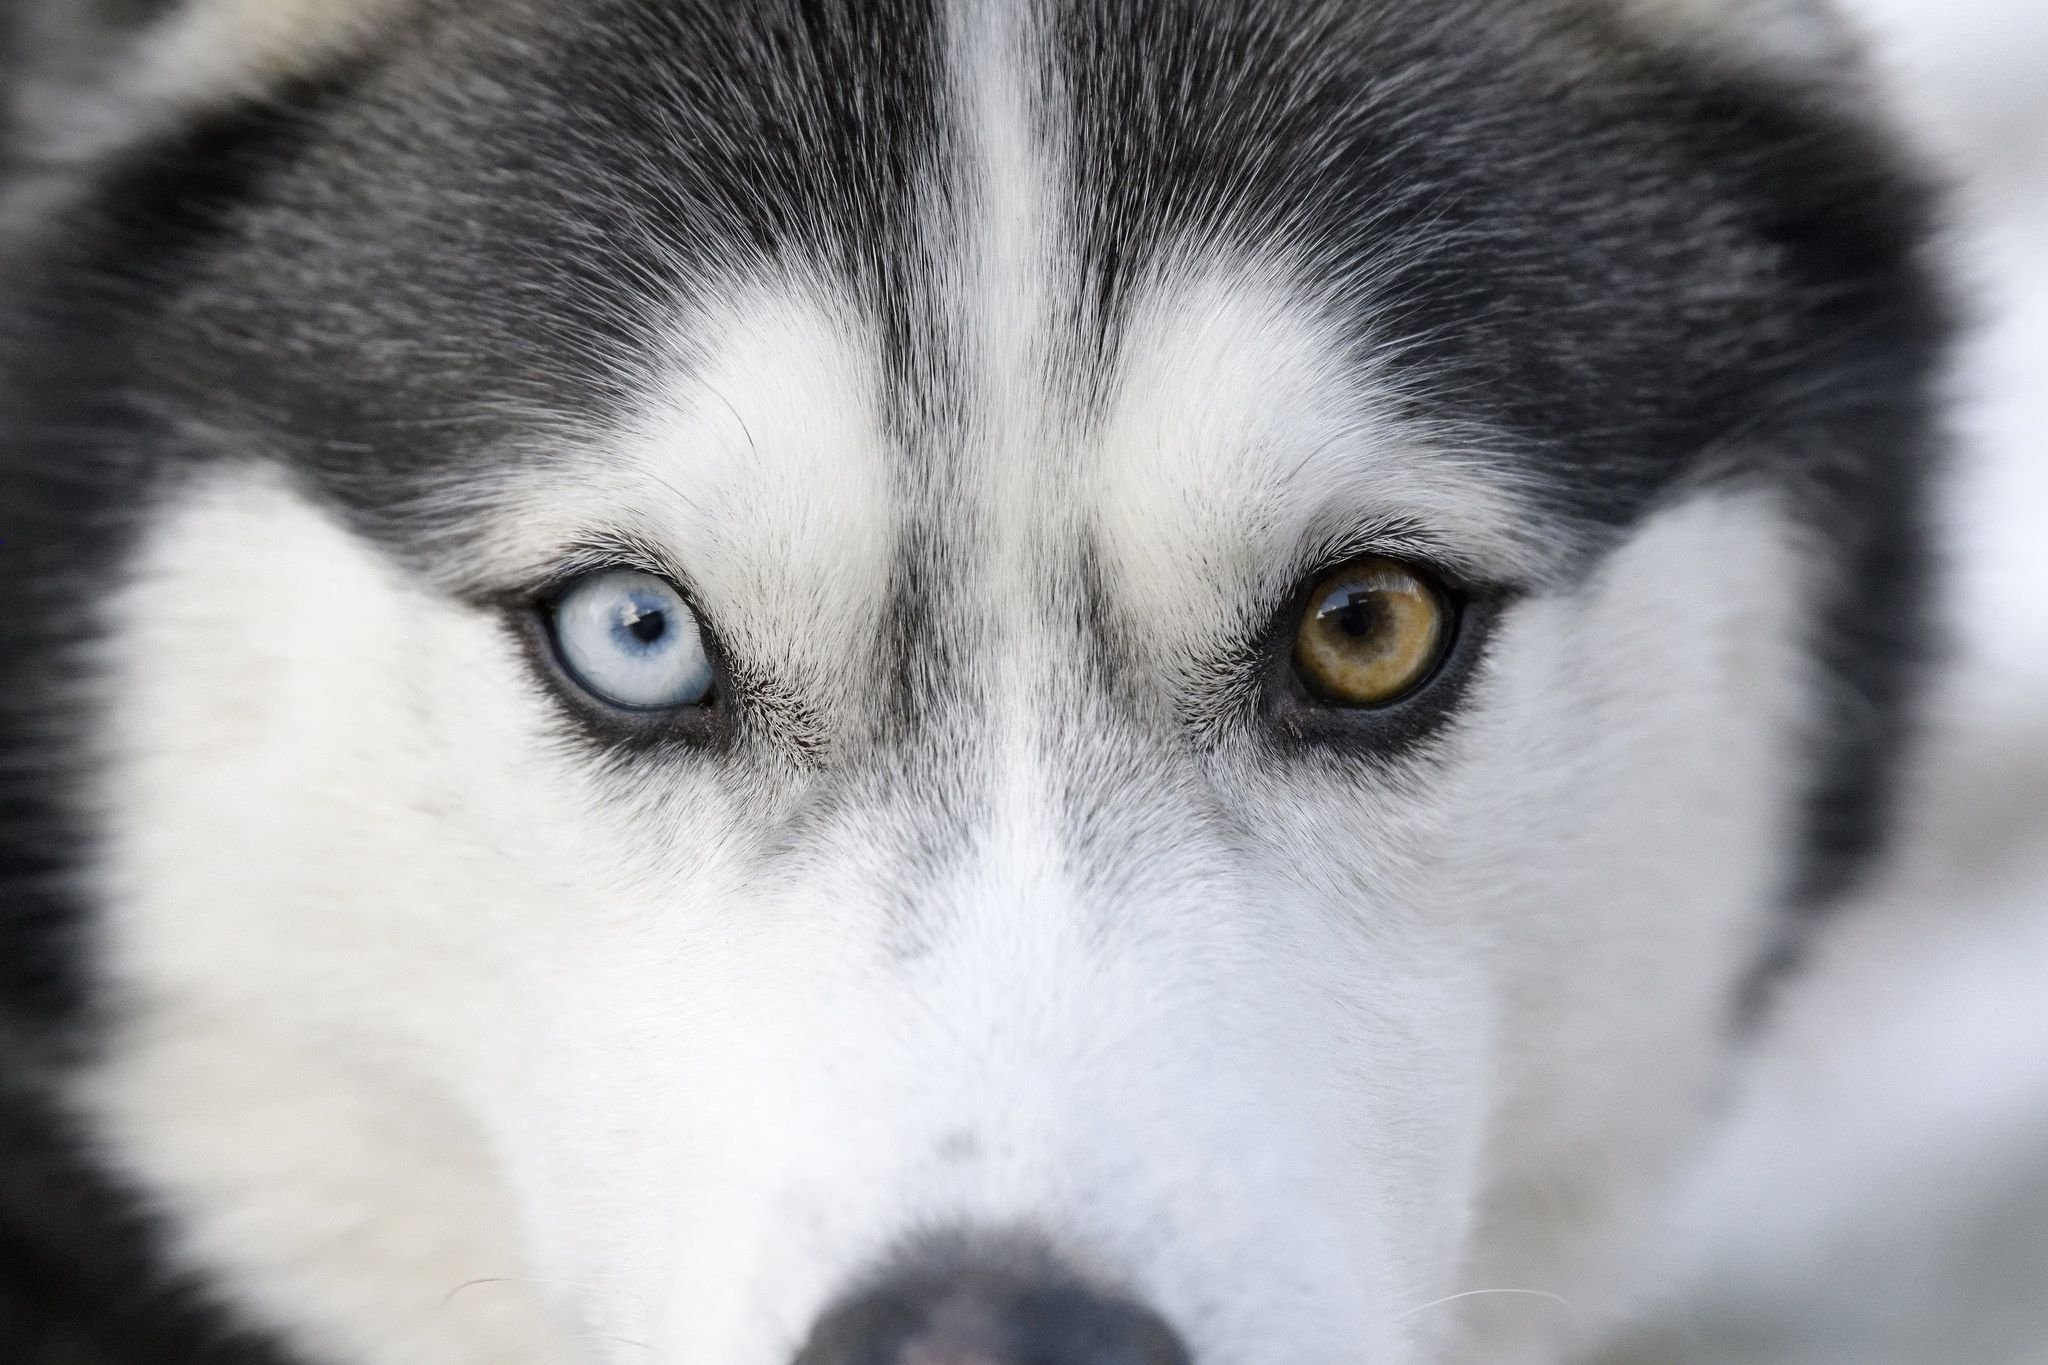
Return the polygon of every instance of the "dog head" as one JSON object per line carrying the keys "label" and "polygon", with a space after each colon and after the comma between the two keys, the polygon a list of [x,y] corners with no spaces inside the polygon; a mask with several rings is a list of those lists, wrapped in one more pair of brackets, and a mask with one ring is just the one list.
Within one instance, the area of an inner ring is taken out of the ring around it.
{"label": "dog head", "polygon": [[[1491,0],[1310,4],[522,4],[504,0],[251,31],[224,5],[174,9],[121,47],[127,103],[49,164],[24,241],[8,487],[34,583],[8,625],[23,809],[57,850],[18,881],[45,972],[11,987],[26,1028],[91,1039],[58,1086],[112,1168],[157,1212],[166,1257],[317,1358],[352,1361],[650,1360],[772,1365],[1546,1359],[1624,1286],[1615,1264],[1731,1051],[1740,998],[1876,841],[1923,629],[1921,490],[1943,309],[1919,259],[1924,195],[1826,55],[1839,33],[1801,6],[1760,6],[1800,42],[1736,42],[1712,9]],[[204,81],[169,61],[196,33],[223,33]]]}

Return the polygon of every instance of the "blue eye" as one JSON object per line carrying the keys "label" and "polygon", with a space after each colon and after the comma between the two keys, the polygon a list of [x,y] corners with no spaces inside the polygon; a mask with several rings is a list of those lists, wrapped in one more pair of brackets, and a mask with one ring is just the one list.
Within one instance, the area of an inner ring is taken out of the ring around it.
{"label": "blue eye", "polygon": [[595,572],[575,581],[553,604],[552,641],[563,667],[578,684],[598,698],[617,707],[644,710],[666,709],[704,702],[711,691],[713,672],[696,618],[675,589],[658,577],[637,571],[619,569]]}

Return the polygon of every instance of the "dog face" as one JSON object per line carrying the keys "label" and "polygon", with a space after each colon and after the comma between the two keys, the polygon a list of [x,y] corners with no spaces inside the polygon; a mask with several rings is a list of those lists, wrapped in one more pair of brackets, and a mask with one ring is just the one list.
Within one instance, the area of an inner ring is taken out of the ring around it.
{"label": "dog face", "polygon": [[[164,1254],[313,1358],[349,1361],[1060,1362],[1550,1360],[1621,1290],[1614,1263],[1724,1064],[1737,994],[1875,837],[1919,624],[1917,486],[1940,311],[1915,259],[1920,194],[1850,114],[1854,92],[1627,13],[1541,4],[697,7],[433,6],[309,36],[304,70],[265,47],[220,100],[131,74],[142,132],[92,152],[29,237],[79,293],[19,286],[47,327],[17,379],[21,432],[91,431],[92,464],[17,461],[37,575],[17,654],[82,681],[23,689],[17,732],[57,737],[64,781],[36,807],[73,849],[46,905],[67,972],[20,1012],[93,1041],[60,1088],[114,1171],[161,1214]],[[138,51],[177,50],[177,14]]]}

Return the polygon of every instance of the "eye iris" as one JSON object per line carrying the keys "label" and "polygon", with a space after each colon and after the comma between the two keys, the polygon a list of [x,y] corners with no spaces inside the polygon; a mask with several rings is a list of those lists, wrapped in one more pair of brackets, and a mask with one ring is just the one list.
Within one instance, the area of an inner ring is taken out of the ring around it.
{"label": "eye iris", "polygon": [[652,575],[624,569],[597,571],[576,581],[552,604],[550,633],[557,656],[571,679],[583,690],[612,705],[633,709],[665,709],[707,701],[711,689],[712,669],[694,616],[671,585]]}
{"label": "eye iris", "polygon": [[1396,561],[1376,558],[1361,561],[1338,571],[1318,585],[1298,632],[1295,653],[1296,670],[1316,696],[1339,705],[1370,706],[1393,702],[1426,679],[1441,656],[1448,632],[1448,612],[1439,593],[1415,572]]}

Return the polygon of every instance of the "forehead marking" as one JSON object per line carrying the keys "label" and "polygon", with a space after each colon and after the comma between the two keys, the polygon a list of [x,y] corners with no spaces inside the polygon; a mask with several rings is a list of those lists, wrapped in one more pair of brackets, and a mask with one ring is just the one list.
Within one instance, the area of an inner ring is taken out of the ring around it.
{"label": "forehead marking", "polygon": [[[1080,132],[1034,17],[1023,8],[959,3],[946,13],[945,180],[883,189],[912,196],[913,238],[871,244],[901,256],[886,270],[929,275],[894,302],[911,309],[908,351],[861,280],[840,278],[831,259],[797,262],[676,304],[647,399],[584,460],[567,459],[518,519],[548,525],[554,544],[525,550],[536,562],[603,529],[663,546],[733,652],[843,704],[927,689],[988,714],[996,680],[1035,677],[1062,651],[1102,649],[1091,622],[1122,618],[1167,662],[1242,633],[1283,599],[1322,545],[1383,525],[1420,528],[1463,560],[1503,577],[1527,576],[1545,562],[1503,462],[1483,456],[1477,435],[1393,417],[1393,386],[1288,268],[1226,245],[1184,243],[1125,286],[1114,354],[1103,355],[1078,304],[1100,262],[1077,247],[1094,165],[1070,144]],[[912,703],[927,723],[936,697]]]}
{"label": "forehead marking", "polygon": [[[575,460],[521,511],[563,545],[604,527],[665,547],[729,644],[852,703],[848,671],[881,643],[894,694],[974,666],[983,677],[1033,674],[1057,650],[1101,646],[1057,623],[1100,619],[1102,594],[1168,657],[1236,631],[1285,595],[1314,543],[1374,523],[1417,525],[1492,571],[1521,573],[1543,558],[1496,463],[1468,453],[1478,443],[1391,419],[1355,346],[1277,269],[1220,246],[1135,281],[1114,356],[1087,346],[1066,262],[1083,185],[1056,108],[1042,39],[1020,9],[961,4],[948,15],[954,192],[923,195],[921,258],[935,274],[918,293],[937,308],[908,374],[891,362],[883,321],[821,261],[731,287],[723,301],[675,314],[654,389],[637,414],[604,438],[609,468],[593,473]],[[904,382],[929,390],[908,404],[888,397]],[[926,414],[909,430],[889,414]],[[1092,552],[1104,573],[1080,571]]]}
{"label": "forehead marking", "polygon": [[961,140],[964,199],[971,221],[960,242],[966,259],[952,304],[971,312],[980,379],[1007,398],[1006,407],[1033,406],[1053,316],[1053,289],[1049,251],[1058,234],[1056,147],[1045,137],[1047,104],[1026,8],[963,3],[953,13],[952,66],[964,135]]}

